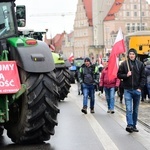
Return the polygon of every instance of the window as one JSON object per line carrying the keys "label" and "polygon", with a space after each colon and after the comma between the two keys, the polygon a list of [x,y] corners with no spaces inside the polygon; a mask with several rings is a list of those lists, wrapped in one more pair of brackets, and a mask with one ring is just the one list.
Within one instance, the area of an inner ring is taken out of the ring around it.
{"label": "window", "polygon": [[136,17],[137,16],[137,12],[134,12],[134,16]]}
{"label": "window", "polygon": [[140,23],[137,23],[137,31],[140,31]]}
{"label": "window", "polygon": [[130,23],[127,23],[126,28],[128,34],[130,31]]}
{"label": "window", "polygon": [[13,15],[12,10],[12,6],[11,2],[7,2],[5,3],[6,2],[0,4],[0,38],[10,37],[10,36],[15,34],[15,30],[13,18],[12,13]]}
{"label": "window", "polygon": [[130,16],[130,12],[126,12],[126,16]]}
{"label": "window", "polygon": [[132,23],[132,32],[136,31],[135,30],[135,23]]}
{"label": "window", "polygon": [[137,5],[134,5],[134,9],[137,9]]}
{"label": "window", "polygon": [[142,29],[140,30],[145,30],[145,23],[142,23]]}

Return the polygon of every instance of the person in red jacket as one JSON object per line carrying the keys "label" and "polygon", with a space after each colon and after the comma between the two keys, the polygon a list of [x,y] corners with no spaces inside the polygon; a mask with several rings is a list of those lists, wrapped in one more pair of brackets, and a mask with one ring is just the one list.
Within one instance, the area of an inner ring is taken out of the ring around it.
{"label": "person in red jacket", "polygon": [[103,94],[103,88],[105,92],[105,96],[107,101],[108,110],[107,113],[113,113],[111,114],[115,113],[114,109],[115,103],[115,92],[117,91],[120,84],[120,79],[116,78],[112,79],[114,80],[109,81],[108,78],[108,61],[106,66],[102,71],[99,84],[99,89]]}

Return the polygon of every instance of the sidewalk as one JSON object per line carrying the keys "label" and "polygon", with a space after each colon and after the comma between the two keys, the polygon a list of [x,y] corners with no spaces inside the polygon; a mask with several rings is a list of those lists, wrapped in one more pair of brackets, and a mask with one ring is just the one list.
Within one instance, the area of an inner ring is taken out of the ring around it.
{"label": "sidewalk", "polygon": [[[138,121],[146,126],[150,129],[150,102],[149,104],[146,100],[145,102],[141,102],[139,108]],[[120,109],[124,111],[125,112],[126,111],[125,108],[124,99],[122,105],[119,100],[119,98],[117,95],[116,98],[115,106]],[[105,95],[103,94],[100,95],[102,96],[100,97],[105,98]]]}

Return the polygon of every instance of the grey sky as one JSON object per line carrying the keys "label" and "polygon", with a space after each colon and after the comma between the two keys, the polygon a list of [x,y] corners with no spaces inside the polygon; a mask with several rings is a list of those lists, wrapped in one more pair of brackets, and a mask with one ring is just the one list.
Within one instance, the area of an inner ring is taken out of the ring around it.
{"label": "grey sky", "polygon": [[[40,30],[49,29],[49,34],[51,34],[53,36],[58,33],[62,33],[64,30],[68,33],[69,33],[73,30],[73,26],[74,22],[75,14],[77,8],[77,4],[78,0],[37,0],[16,0],[16,4],[19,5],[26,5],[27,13],[27,28],[31,28],[36,30]],[[47,14],[47,16],[35,17],[37,14],[37,16],[40,14]],[[61,16],[61,13],[65,13],[66,14],[65,16]]]}
{"label": "grey sky", "polygon": [[[59,14],[62,13],[69,13],[69,14],[74,12],[75,13],[77,8],[77,4],[78,0],[16,0],[16,4],[19,5],[26,5],[27,13],[27,28],[31,28],[37,30],[45,30],[46,28],[49,29],[49,33],[47,33],[51,36],[53,36],[58,33],[62,33],[64,30],[68,33],[70,33],[73,29],[73,27],[75,15],[65,15],[64,17]],[[33,15],[45,14],[50,14],[50,16],[48,16],[36,17],[30,16]],[[149,2],[150,4],[150,0],[146,0]]]}

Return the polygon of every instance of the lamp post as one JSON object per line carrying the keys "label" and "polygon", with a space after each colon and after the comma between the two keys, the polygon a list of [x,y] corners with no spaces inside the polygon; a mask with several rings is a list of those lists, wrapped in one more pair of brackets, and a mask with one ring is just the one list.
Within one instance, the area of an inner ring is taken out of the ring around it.
{"label": "lamp post", "polygon": [[142,31],[142,0],[140,0],[140,31]]}
{"label": "lamp post", "polygon": [[84,43],[84,59],[86,55],[86,51],[85,53],[86,49],[86,45]]}

